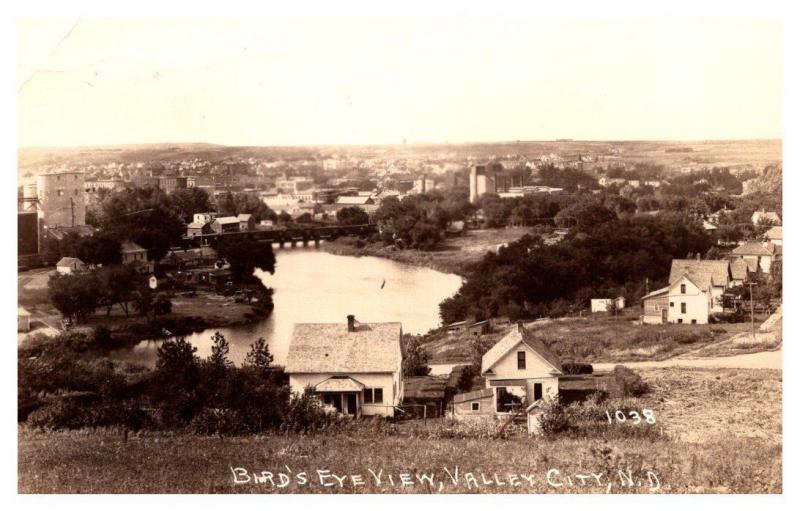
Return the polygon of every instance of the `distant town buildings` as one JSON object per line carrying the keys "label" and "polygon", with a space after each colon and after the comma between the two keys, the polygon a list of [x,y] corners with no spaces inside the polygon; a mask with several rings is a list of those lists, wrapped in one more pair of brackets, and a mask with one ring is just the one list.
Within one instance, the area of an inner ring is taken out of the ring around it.
{"label": "distant town buildings", "polygon": [[71,227],[85,225],[85,219],[86,211],[84,173],[76,171],[66,171],[42,174],[36,177],[36,196],[39,214],[45,225],[49,227],[57,227],[62,226]]}
{"label": "distant town buildings", "polygon": [[521,189],[524,185],[524,181],[523,176],[508,171],[503,168],[502,164],[496,163],[477,165],[473,167],[470,172],[470,202],[475,203],[481,195],[488,193],[496,194],[508,192],[510,188],[517,187]]}

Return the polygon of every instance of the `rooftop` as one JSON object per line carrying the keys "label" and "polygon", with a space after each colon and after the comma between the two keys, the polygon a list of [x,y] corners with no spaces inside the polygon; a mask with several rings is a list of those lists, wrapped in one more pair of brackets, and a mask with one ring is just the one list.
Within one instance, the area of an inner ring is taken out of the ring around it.
{"label": "rooftop", "polygon": [[147,250],[135,243],[130,241],[126,241],[121,243],[121,252],[125,253],[140,252],[144,252]]}
{"label": "rooftop", "polygon": [[543,358],[547,363],[551,365],[556,372],[560,374],[561,370],[561,364],[559,358],[545,346],[543,342],[527,332],[516,327],[499,341],[483,355],[481,369],[481,374],[489,370],[505,355],[516,346],[520,343],[523,343]]}
{"label": "rooftop", "polygon": [[732,250],[733,255],[767,256],[771,256],[772,252],[766,247],[760,243],[756,241],[748,241]]}
{"label": "rooftop", "polygon": [[400,341],[402,326],[398,321],[388,323],[355,323],[355,331],[349,332],[347,323],[295,323],[289,347],[285,369],[286,373],[354,373],[393,372],[400,371],[402,360]]}
{"label": "rooftop", "polygon": [[729,278],[729,262],[726,260],[707,260],[685,259],[673,259],[669,277],[669,283],[672,284],[685,275],[689,277],[695,284],[703,290],[707,290],[712,286],[720,286],[727,285]]}

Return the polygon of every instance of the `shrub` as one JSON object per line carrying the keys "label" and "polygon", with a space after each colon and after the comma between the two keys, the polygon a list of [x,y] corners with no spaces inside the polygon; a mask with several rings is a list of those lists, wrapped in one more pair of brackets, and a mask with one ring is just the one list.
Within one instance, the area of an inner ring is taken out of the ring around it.
{"label": "shrub", "polygon": [[284,418],[280,427],[283,431],[296,432],[304,432],[313,431],[324,428],[336,420],[336,417],[325,409],[319,400],[311,393],[311,388],[305,390],[302,394],[293,394],[290,399]]}
{"label": "shrub", "polygon": [[563,373],[567,375],[593,374],[593,367],[591,364],[583,363],[578,363],[575,362],[571,363],[563,363],[561,367]]}
{"label": "shrub", "polygon": [[193,433],[200,434],[239,434],[244,433],[243,428],[243,422],[239,413],[235,410],[224,408],[204,408],[192,418],[188,429]]}
{"label": "shrub", "polygon": [[542,410],[539,416],[539,423],[542,433],[546,435],[553,435],[567,431],[570,427],[570,421],[567,413],[567,409],[557,398],[552,400],[545,400]]}
{"label": "shrub", "polygon": [[625,397],[640,396],[648,392],[648,386],[639,375],[626,366],[619,365],[614,368],[611,376],[617,392],[615,394],[619,397]]}

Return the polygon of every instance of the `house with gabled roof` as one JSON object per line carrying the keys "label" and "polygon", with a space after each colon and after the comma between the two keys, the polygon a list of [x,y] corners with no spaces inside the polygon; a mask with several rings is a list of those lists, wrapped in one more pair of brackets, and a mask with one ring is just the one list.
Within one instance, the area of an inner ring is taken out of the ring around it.
{"label": "house with gabled roof", "polygon": [[782,246],[782,226],[774,226],[767,230],[764,235],[764,239],[769,242],[773,244],[778,246]]}
{"label": "house with gabled roof", "polygon": [[668,286],[654,291],[643,297],[643,312],[642,321],[649,324],[658,323],[676,323],[707,324],[710,314],[723,311],[722,295],[731,284],[732,279],[730,263],[726,260],[673,259],[671,266]]}
{"label": "house with gabled roof", "polygon": [[482,359],[481,374],[485,381],[485,388],[480,390],[454,396],[454,417],[491,414],[502,417],[518,414],[538,413],[538,408],[533,405],[547,398],[555,398],[558,394],[558,379],[562,374],[560,361],[557,356],[538,339],[527,333],[520,323],[485,353]]}
{"label": "house with gabled roof", "polygon": [[730,262],[731,278],[730,286],[745,285],[753,276],[759,272],[759,265],[754,261],[741,258],[735,258]]}
{"label": "house with gabled roof", "polygon": [[228,216],[224,217],[217,217],[211,224],[211,228],[213,232],[220,234],[235,232],[240,232],[240,222],[237,216]]}
{"label": "house with gabled roof", "polygon": [[72,274],[83,271],[87,269],[87,265],[83,261],[78,258],[72,257],[62,257],[56,264],[56,268],[58,273],[63,275],[67,275]]}
{"label": "house with gabled roof", "polygon": [[775,225],[780,225],[782,224],[780,216],[776,212],[772,211],[766,211],[762,208],[761,210],[754,212],[751,218],[753,225],[762,225],[766,224]]}
{"label": "house with gabled roof", "polygon": [[288,350],[285,372],[289,377],[290,390],[294,393],[303,393],[307,388],[324,403],[342,414],[354,417],[378,415],[392,417],[403,398],[402,359],[401,341],[402,327],[399,322],[376,323],[358,323],[353,315],[347,315],[347,323],[295,323]]}
{"label": "house with gabled roof", "polygon": [[735,259],[739,258],[747,260],[751,264],[755,263],[763,273],[768,274],[770,273],[772,262],[775,257],[775,245],[771,244],[763,244],[756,241],[746,241],[731,251],[730,258]]}

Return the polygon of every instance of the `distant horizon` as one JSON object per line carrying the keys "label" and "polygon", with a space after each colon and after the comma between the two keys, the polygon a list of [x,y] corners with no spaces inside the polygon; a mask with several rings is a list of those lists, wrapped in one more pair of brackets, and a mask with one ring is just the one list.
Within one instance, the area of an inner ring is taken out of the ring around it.
{"label": "distant horizon", "polygon": [[100,144],[19,146],[16,150],[77,149],[123,148],[136,146],[193,145],[202,146],[200,145],[230,148],[293,148],[316,147],[393,147],[416,146],[454,146],[529,143],[654,143],[662,142],[667,143],[759,142],[782,142],[784,138],[714,138],[692,139],[582,139],[560,138],[559,139],[503,140],[481,140],[457,142],[433,142],[421,141],[390,143],[332,143],[310,144],[249,144],[243,145],[208,142],[189,142],[185,141],[177,142],[141,142]]}

